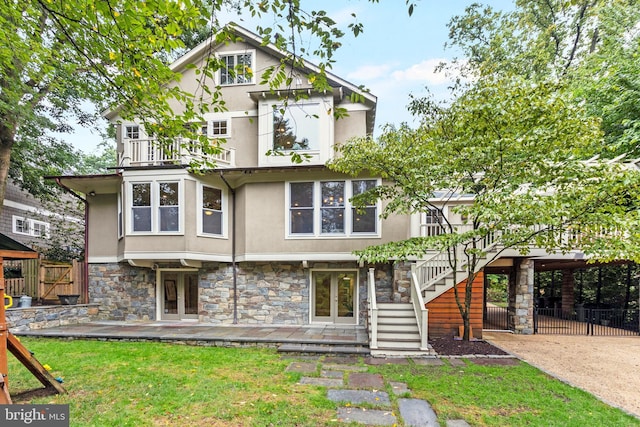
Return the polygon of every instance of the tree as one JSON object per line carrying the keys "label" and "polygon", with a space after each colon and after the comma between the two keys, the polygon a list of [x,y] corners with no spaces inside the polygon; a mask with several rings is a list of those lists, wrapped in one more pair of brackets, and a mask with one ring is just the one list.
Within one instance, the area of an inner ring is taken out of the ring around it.
{"label": "tree", "polygon": [[[357,253],[360,257],[370,262],[421,257],[431,248],[446,252],[455,284],[460,281],[457,272],[464,269],[464,296],[459,296],[455,286],[456,301],[465,326],[464,339],[469,339],[469,316],[471,305],[471,284],[481,268],[509,247],[526,254],[532,246],[565,252],[579,245],[585,252],[599,259],[616,259],[622,254],[636,259],[640,258],[637,235],[640,174],[618,163],[585,162],[603,147],[598,120],[587,116],[583,108],[573,102],[561,85],[552,83],[532,83],[527,79],[517,77],[486,79],[477,82],[446,108],[424,99],[416,105],[423,120],[416,130],[404,125],[398,128],[389,127],[377,141],[367,138],[353,140],[340,147],[341,155],[329,165],[333,170],[355,175],[365,172],[381,176],[389,182],[356,198],[354,203],[364,206],[377,199],[388,201],[382,216],[397,212],[406,214],[436,210],[444,220],[438,235],[373,246]],[[443,212],[449,208],[463,219],[460,224],[449,221]],[[470,203],[460,204],[454,201],[462,195],[470,196]],[[601,230],[616,231],[603,234]]]}
{"label": "tree", "polygon": [[[0,54],[0,200],[4,199],[6,178],[9,174],[12,152],[16,166],[10,174],[26,186],[39,190],[38,175],[53,175],[73,163],[69,146],[45,137],[47,130],[64,131],[68,129],[71,116],[81,124],[89,124],[95,119],[83,111],[83,101],[92,101],[100,110],[117,108],[123,119],[144,118],[146,130],[158,136],[161,145],[179,135],[199,142],[204,153],[212,154],[222,149],[186,127],[186,123],[199,121],[200,116],[210,110],[224,110],[224,102],[217,87],[206,83],[215,81],[212,77],[224,64],[212,55],[201,70],[202,84],[199,94],[185,92],[171,83],[180,80],[180,74],[170,68],[168,62],[189,44],[201,40],[205,28],[208,36],[220,43],[233,41],[236,37],[230,27],[221,25],[217,18],[218,13],[226,8],[241,9],[250,16],[272,15],[275,25],[256,28],[264,42],[288,52],[277,65],[264,71],[261,79],[273,87],[288,86],[293,78],[286,70],[302,66],[302,57],[313,56],[320,59],[320,72],[309,77],[318,90],[329,89],[324,73],[331,66],[334,54],[344,34],[324,11],[303,11],[299,0],[282,1],[278,0],[148,0],[11,0],[0,5],[0,35],[5,47]],[[46,157],[53,152],[60,161],[57,171],[43,170],[36,171],[34,158],[49,166],[57,164]],[[296,42],[302,32],[309,34],[316,43],[301,45]],[[349,27],[356,36],[364,29],[355,21]],[[184,108],[178,113],[172,106],[180,103]],[[38,149],[44,156],[30,156]],[[411,14],[414,4],[406,0]]]}

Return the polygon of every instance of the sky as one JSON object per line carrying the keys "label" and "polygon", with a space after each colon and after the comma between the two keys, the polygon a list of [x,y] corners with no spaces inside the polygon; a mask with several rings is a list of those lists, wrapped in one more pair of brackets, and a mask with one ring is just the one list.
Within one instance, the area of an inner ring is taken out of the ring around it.
{"label": "sky", "polygon": [[[408,16],[408,9],[404,0],[379,0],[379,4],[365,0],[300,0],[304,9],[323,9],[347,33],[334,57],[336,61],[331,72],[357,86],[364,85],[378,98],[374,136],[379,133],[382,125],[389,123],[398,125],[402,122],[416,123],[406,108],[410,95],[423,96],[427,94],[426,87],[439,99],[446,99],[448,82],[443,73],[435,74],[433,69],[441,62],[458,55],[453,49],[444,47],[448,37],[447,24],[453,16],[462,14],[467,6],[475,2],[464,0],[411,0],[416,4],[412,16]],[[74,134],[64,137],[77,148],[87,153],[95,152],[101,139],[97,132],[77,127]],[[250,30],[255,31],[256,20],[230,14],[228,18]],[[500,10],[512,9],[512,0],[487,0],[482,2]],[[346,26],[354,21],[352,14],[364,25],[364,31],[355,38]],[[267,19],[258,23],[264,26],[273,23]]]}

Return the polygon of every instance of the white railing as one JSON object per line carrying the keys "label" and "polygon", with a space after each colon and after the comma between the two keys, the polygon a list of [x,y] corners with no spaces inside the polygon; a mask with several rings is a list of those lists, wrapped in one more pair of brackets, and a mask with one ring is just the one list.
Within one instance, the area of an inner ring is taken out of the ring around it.
{"label": "white railing", "polygon": [[370,345],[370,349],[377,349],[378,347],[377,343],[378,327],[378,312],[376,296],[375,285],[375,269],[370,267],[368,274],[368,305],[369,317],[370,321],[369,323]]}
{"label": "white railing", "polygon": [[194,148],[190,151],[190,140],[179,138],[168,144],[164,144],[160,146],[155,138],[149,138],[145,139],[123,139],[124,151],[120,153],[119,164],[122,166],[155,166],[173,164],[189,164],[193,161],[200,162],[205,161],[214,162],[217,167],[235,167],[235,149],[222,148],[220,153],[212,155],[203,154],[199,148]]}
{"label": "white railing", "polygon": [[419,332],[421,340],[420,349],[425,351],[428,350],[428,310],[424,301],[421,290],[420,290],[416,276],[416,266],[414,263],[412,266],[411,295],[411,299],[416,317]]}

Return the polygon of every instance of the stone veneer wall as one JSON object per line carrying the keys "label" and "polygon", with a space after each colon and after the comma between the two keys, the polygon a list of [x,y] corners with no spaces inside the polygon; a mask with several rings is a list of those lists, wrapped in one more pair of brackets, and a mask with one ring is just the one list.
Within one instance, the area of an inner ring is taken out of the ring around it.
{"label": "stone veneer wall", "polygon": [[37,306],[21,308],[11,308],[6,310],[6,317],[9,330],[13,333],[24,331],[41,329],[66,325],[87,323],[97,318],[98,312],[98,305],[94,304],[78,304],[76,305],[65,305]]}
{"label": "stone veneer wall", "polygon": [[[304,325],[309,323],[310,295],[310,269],[355,269],[359,271],[360,324],[363,325],[366,316],[367,268],[358,269],[357,264],[348,262],[330,263],[310,262],[308,268],[304,268],[300,262],[243,262],[237,264],[237,273],[238,304],[237,309],[238,325]],[[91,302],[100,304],[100,318],[111,320],[155,320],[155,272],[149,269],[133,267],[126,264],[92,264],[90,268],[90,286],[89,293]],[[233,277],[232,265],[228,263],[204,263],[198,273],[199,287],[199,321],[206,323],[228,325],[233,324],[234,318]],[[382,281],[390,283],[390,273],[385,273]]]}
{"label": "stone veneer wall", "polygon": [[124,263],[112,264],[89,264],[89,298],[91,303],[98,304],[100,308],[98,316],[100,320],[155,320],[156,307],[155,294],[155,272],[150,269],[133,267]]}
{"label": "stone veneer wall", "polygon": [[533,298],[534,278],[534,263],[532,259],[523,259],[515,265],[515,273],[509,283],[509,297],[508,320],[509,329],[518,334],[534,334],[533,321],[534,302]]}

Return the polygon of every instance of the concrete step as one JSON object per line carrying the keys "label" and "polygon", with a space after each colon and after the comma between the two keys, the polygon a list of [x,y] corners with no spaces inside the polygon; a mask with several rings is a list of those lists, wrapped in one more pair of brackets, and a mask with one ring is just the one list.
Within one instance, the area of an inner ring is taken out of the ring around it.
{"label": "concrete step", "polygon": [[381,340],[379,339],[377,344],[377,350],[383,349],[398,350],[420,350],[420,340],[405,341],[385,340]]}
{"label": "concrete step", "polygon": [[279,346],[277,351],[280,353],[307,354],[348,354],[365,355],[370,354],[369,348],[361,346],[349,346],[327,345],[294,344],[283,344]]}
{"label": "concrete step", "polygon": [[371,349],[371,357],[399,358],[404,358],[409,357],[418,358],[425,357],[434,356],[437,354],[432,350],[423,351],[419,350],[405,350],[383,349]]}

